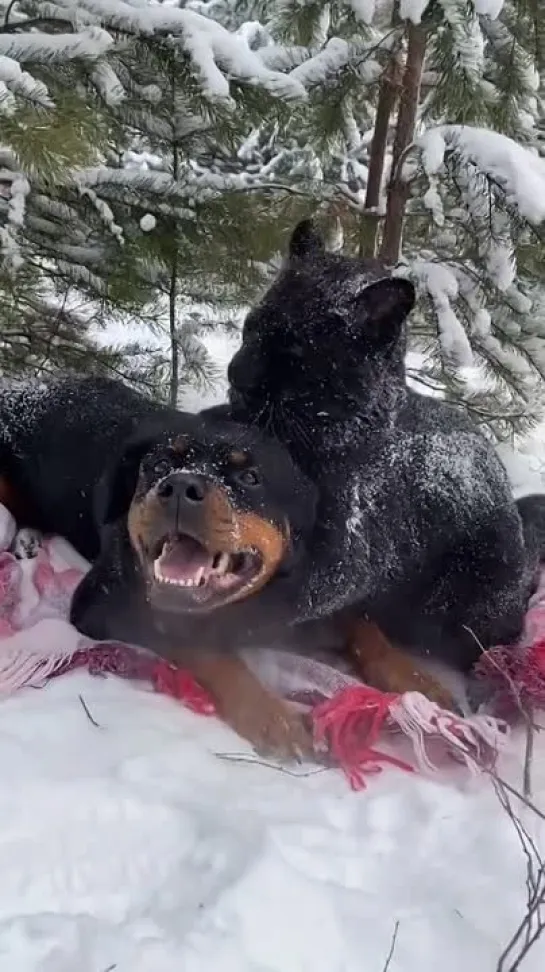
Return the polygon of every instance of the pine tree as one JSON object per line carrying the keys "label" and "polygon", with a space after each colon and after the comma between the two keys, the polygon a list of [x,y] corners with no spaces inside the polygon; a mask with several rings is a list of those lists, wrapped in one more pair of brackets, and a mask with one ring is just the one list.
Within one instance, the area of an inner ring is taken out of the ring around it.
{"label": "pine tree", "polygon": [[[159,392],[169,371],[169,398],[176,400],[179,383],[190,372],[204,379],[210,371],[199,337],[207,323],[186,312],[187,305],[197,301],[221,308],[239,306],[264,277],[256,240],[269,221],[268,199],[248,201],[255,188],[246,173],[219,171],[215,160],[230,157],[243,132],[255,124],[256,112],[274,109],[277,102],[306,98],[303,84],[265,65],[242,35],[237,35],[196,11],[153,3],[136,6],[124,0],[57,0],[17,0],[3,7],[0,29],[0,107],[3,129],[0,169],[0,300],[3,323],[1,369],[5,372],[81,367],[124,367],[129,377]],[[114,315],[127,319],[136,314],[156,330],[166,325],[170,339],[170,361],[159,353],[147,364],[137,345],[121,351],[96,340],[96,331]],[[248,241],[246,249],[232,245],[237,236]]]}
{"label": "pine tree", "polygon": [[238,170],[275,186],[275,199],[285,199],[289,189],[294,194],[284,216],[294,210],[294,199],[324,218],[325,226],[342,225],[345,248],[363,255],[376,255],[416,279],[421,295],[410,334],[415,348],[426,352],[426,364],[412,375],[418,383],[442,389],[448,398],[461,402],[498,435],[525,430],[543,413],[545,365],[544,214],[545,185],[544,136],[545,30],[538,0],[401,0],[395,3],[358,0],[330,4],[316,0],[276,0],[229,2],[190,4],[251,34],[254,47],[268,65],[285,71],[306,86],[310,98],[286,115],[278,114],[250,130],[237,155]]}
{"label": "pine tree", "polygon": [[[329,228],[341,229],[347,250],[378,255],[418,281],[421,294],[410,337],[428,356],[414,379],[441,388],[499,433],[530,424],[543,409],[545,299],[540,274],[543,258],[543,119],[544,31],[538,0],[398,0],[352,0],[331,4],[316,0],[194,0],[176,7],[153,2],[136,6],[125,0],[20,0],[5,7],[0,34],[0,104],[4,133],[0,164],[0,297],[4,322],[2,370],[54,367],[127,367],[132,376],[173,399],[189,372],[205,381],[214,375],[199,338],[211,320],[206,306],[228,317],[259,292],[277,264],[290,225],[304,215],[317,214]],[[136,316],[168,337],[168,350],[146,359],[136,341],[127,360],[96,338],[97,330],[114,314],[121,320]],[[488,380],[487,387],[466,381],[468,363],[477,363]],[[48,335],[63,317],[62,339],[48,341]],[[198,319],[187,310],[196,302],[204,309]]]}
{"label": "pine tree", "polygon": [[[0,31],[0,108],[2,128],[2,147],[0,151],[0,311],[2,323],[1,368],[5,375],[75,366],[85,360],[89,368],[106,366],[116,360],[93,340],[90,323],[71,310],[69,296],[64,301],[61,280],[64,253],[59,254],[58,266],[51,266],[52,244],[66,240],[66,228],[63,224],[71,214],[50,192],[50,186],[64,169],[92,160],[101,142],[101,126],[74,87],[79,66],[92,64],[109,43],[109,38],[85,30],[72,36],[60,20],[47,36],[33,30],[30,15],[18,13],[15,2],[3,7]],[[64,72],[64,83],[55,76],[59,70]],[[28,38],[22,24],[30,23]]]}

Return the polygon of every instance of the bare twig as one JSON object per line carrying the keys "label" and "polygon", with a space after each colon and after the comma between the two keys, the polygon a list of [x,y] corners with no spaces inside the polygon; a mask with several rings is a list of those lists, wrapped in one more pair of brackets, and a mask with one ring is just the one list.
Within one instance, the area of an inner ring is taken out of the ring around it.
{"label": "bare twig", "polygon": [[519,800],[541,819],[545,822],[545,812],[541,810],[529,799],[514,787],[497,774],[491,774],[490,775],[501,784],[504,789]]}
{"label": "bare twig", "polygon": [[528,712],[526,727],[526,745],[524,751],[524,770],[522,778],[522,791],[525,797],[531,797],[532,793],[532,759],[534,752],[534,727],[532,719],[532,712],[530,708]]}
{"label": "bare twig", "polygon": [[[545,820],[545,814],[531,800],[531,773],[534,739],[533,711],[508,672],[491,653],[487,656],[509,686],[526,727],[526,743],[524,761],[522,793],[501,778],[495,771],[483,766],[491,778],[499,803],[513,824],[526,859],[526,869],[527,905],[525,914],[499,958],[495,972],[516,972],[545,929],[545,916],[541,913],[545,903],[545,865],[537,844],[515,811],[510,797],[516,798],[541,820]],[[484,653],[484,648],[475,634],[469,627],[464,626]]]}
{"label": "bare twig", "polygon": [[534,854],[539,863],[541,862],[540,854],[535,842],[518,816],[514,811],[507,792],[499,780],[493,780],[493,784],[497,795],[501,805],[512,822],[523,847],[528,866],[527,885],[531,894],[535,893],[536,887],[536,880],[534,874],[534,864],[530,852]]}
{"label": "bare twig", "polygon": [[[527,875],[526,884],[528,897],[526,913],[501,954],[495,972],[517,972],[523,960],[537,941],[545,929],[545,919],[540,910],[545,903],[545,865],[536,843],[514,810],[508,794],[511,789],[494,774],[491,774],[494,787],[500,804],[512,822],[522,847],[527,863]],[[514,790],[514,795],[526,802],[528,801]]]}
{"label": "bare twig", "polygon": [[395,949],[400,922],[396,920],[392,937],[389,951],[383,968],[383,972],[388,972],[395,950]]}
{"label": "bare twig", "polygon": [[306,778],[323,773],[333,768],[329,766],[323,766],[304,772],[298,772],[272,762],[266,761],[254,756],[234,753],[221,753],[215,752],[213,755],[217,758],[227,761],[259,765],[276,771],[295,778]]}
{"label": "bare twig", "polygon": [[524,796],[528,798],[532,796],[531,774],[534,744],[534,731],[533,712],[531,706],[527,706],[526,739],[523,778],[523,790]]}
{"label": "bare twig", "polygon": [[81,693],[78,697],[84,711],[91,724],[97,728],[102,728],[99,723],[95,720],[90,711]]}
{"label": "bare twig", "polygon": [[533,719],[533,710],[530,704],[522,698],[520,689],[514,681],[509,672],[500,665],[492,653],[488,653],[476,635],[470,627],[463,625],[464,629],[471,635],[483,654],[487,653],[487,657],[508,684],[519,712],[523,719],[526,727],[526,741],[523,774],[523,793],[527,801],[531,794],[531,772],[533,753],[535,725]]}
{"label": "bare twig", "polygon": [[528,715],[521,698],[520,690],[514,681],[509,672],[504,669],[497,661],[493,653],[486,650],[480,640],[472,629],[466,625],[462,625],[465,631],[472,637],[482,653],[490,661],[507,683],[513,694],[514,699],[521,714],[526,722]]}
{"label": "bare twig", "polygon": [[[545,923],[539,910],[545,905],[545,883],[544,878],[545,872],[542,867],[539,875],[540,881],[540,888],[533,894],[528,911],[501,955],[496,968],[496,972],[518,972],[522,963],[545,930]],[[518,947],[518,951],[513,957],[512,952]]]}

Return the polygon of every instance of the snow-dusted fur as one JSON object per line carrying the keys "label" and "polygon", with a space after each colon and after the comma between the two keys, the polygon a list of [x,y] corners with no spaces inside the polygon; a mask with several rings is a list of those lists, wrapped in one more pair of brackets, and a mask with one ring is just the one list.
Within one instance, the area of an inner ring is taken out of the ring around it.
{"label": "snow-dusted fur", "polygon": [[242,346],[229,365],[232,410],[238,419],[255,421],[274,432],[289,447],[295,459],[320,486],[321,508],[313,549],[314,566],[300,600],[299,617],[306,620],[357,604],[400,644],[420,649],[468,671],[484,647],[514,641],[521,631],[526,603],[535,580],[539,543],[526,547],[521,520],[505,471],[495,451],[462,411],[408,389],[404,364],[406,345],[404,323],[414,304],[414,290],[408,281],[385,276],[376,265],[328,253],[312,225],[304,222],[294,231],[288,260],[274,284],[246,319]]}

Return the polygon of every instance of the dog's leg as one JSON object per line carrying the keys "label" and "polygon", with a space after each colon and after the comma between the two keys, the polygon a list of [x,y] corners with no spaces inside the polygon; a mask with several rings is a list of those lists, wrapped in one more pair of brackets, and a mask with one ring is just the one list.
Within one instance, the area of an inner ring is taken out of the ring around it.
{"label": "dog's leg", "polygon": [[399,693],[414,691],[419,692],[443,708],[454,710],[458,708],[451,694],[433,677],[420,669],[415,659],[387,639],[376,624],[365,620],[358,620],[351,625],[348,632],[348,649],[362,679],[370,685],[383,691]]}
{"label": "dog's leg", "polygon": [[312,734],[303,716],[265,688],[240,658],[234,655],[204,651],[185,654],[179,658],[179,663],[188,669],[203,688],[209,691],[215,702],[220,716],[241,736],[250,742],[259,754],[287,760],[298,760],[306,756],[312,757],[314,753]]}

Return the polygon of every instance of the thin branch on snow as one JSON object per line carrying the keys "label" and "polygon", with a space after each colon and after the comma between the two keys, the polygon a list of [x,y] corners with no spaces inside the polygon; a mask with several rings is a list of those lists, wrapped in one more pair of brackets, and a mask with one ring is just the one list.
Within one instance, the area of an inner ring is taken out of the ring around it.
{"label": "thin branch on snow", "polygon": [[[500,804],[514,826],[527,862],[527,874],[526,883],[528,895],[526,913],[500,956],[495,972],[516,972],[545,929],[545,917],[541,910],[545,903],[545,864],[535,841],[515,811],[510,797],[515,797],[529,810],[539,818],[545,820],[545,814],[529,799],[531,788],[530,781],[534,726],[532,720],[532,712],[521,697],[520,693],[509,672],[505,671],[493,656],[489,655],[494,665],[506,680],[509,685],[518,708],[525,722],[527,731],[523,776],[523,792],[521,793],[501,778],[495,771],[483,766],[490,777]],[[475,634],[470,628],[466,628],[484,653],[484,648]]]}
{"label": "thin branch on snow", "polygon": [[396,920],[393,933],[391,942],[389,952],[386,958],[385,964],[383,968],[383,972],[388,972],[395,950],[398,933],[400,924],[399,920]]}
{"label": "thin branch on snow", "polygon": [[[527,884],[528,897],[526,913],[499,958],[495,972],[518,972],[523,961],[545,930],[545,918],[541,910],[545,903],[545,865],[535,842],[513,809],[508,792],[508,788],[497,775],[492,773],[492,781],[501,805],[513,823],[527,861]],[[519,794],[517,794],[522,801],[528,805],[527,801]]]}
{"label": "thin branch on snow", "polygon": [[213,755],[218,759],[230,762],[253,764],[258,765],[295,778],[306,778],[324,773],[332,769],[332,766],[326,765],[307,771],[299,772],[269,761],[263,760],[256,756],[248,755],[241,753],[224,753],[214,752]]}
{"label": "thin branch on snow", "polygon": [[543,811],[534,803],[523,794],[496,773],[494,777],[506,791],[516,798],[541,819],[545,822],[545,812]]}
{"label": "thin branch on snow", "polygon": [[523,777],[523,792],[526,797],[531,797],[532,793],[531,774],[532,761],[533,757],[535,727],[533,719],[533,713],[532,708],[528,706],[526,716],[526,738],[524,764]]}
{"label": "thin branch on snow", "polygon": [[[521,697],[520,691],[510,675],[497,661],[492,655],[488,656],[509,685],[518,708],[525,722],[527,731],[523,775],[523,792],[519,793],[515,788],[505,782],[495,771],[483,766],[490,777],[500,804],[513,824],[527,862],[527,874],[526,883],[528,895],[526,913],[501,954],[495,972],[518,972],[522,962],[545,930],[545,916],[542,912],[545,902],[545,864],[536,843],[514,809],[510,797],[515,797],[539,818],[545,820],[545,814],[529,800],[531,789],[530,779],[533,748],[533,736],[534,728],[532,711]],[[465,627],[484,653],[484,648],[475,634],[469,627]]]}
{"label": "thin branch on snow", "polygon": [[95,728],[101,728],[100,724],[95,720],[90,711],[82,695],[79,693],[78,697],[84,711],[88,719]]}

